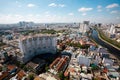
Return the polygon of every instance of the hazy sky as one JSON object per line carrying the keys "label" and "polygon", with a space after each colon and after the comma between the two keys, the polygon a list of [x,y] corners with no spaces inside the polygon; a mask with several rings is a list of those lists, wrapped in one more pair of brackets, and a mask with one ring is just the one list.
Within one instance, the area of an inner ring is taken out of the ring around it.
{"label": "hazy sky", "polygon": [[19,21],[33,21],[39,23],[57,22],[81,22],[85,20],[89,20],[92,22],[110,23],[120,23],[120,0],[0,0],[0,23],[16,23]]}

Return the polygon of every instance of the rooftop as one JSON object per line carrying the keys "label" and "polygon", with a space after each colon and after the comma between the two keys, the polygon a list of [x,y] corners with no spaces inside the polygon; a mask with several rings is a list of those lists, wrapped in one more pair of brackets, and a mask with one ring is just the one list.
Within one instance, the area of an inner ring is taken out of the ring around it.
{"label": "rooftop", "polygon": [[34,35],[24,36],[22,36],[20,38],[21,41],[27,39],[37,37],[51,37],[51,36],[55,37],[55,35],[49,34],[38,34]]}
{"label": "rooftop", "polygon": [[10,70],[12,70],[17,67],[14,65],[9,65],[6,67]]}
{"label": "rooftop", "polygon": [[17,75],[18,75],[18,79],[20,79],[20,80],[27,74],[22,70],[20,70]]}

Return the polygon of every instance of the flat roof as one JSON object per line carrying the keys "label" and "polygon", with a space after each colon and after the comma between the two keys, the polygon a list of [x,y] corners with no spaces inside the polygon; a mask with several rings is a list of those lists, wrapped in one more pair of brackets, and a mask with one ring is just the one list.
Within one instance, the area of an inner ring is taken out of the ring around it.
{"label": "flat roof", "polygon": [[36,37],[51,37],[51,36],[55,37],[55,35],[49,34],[35,34],[37,35],[32,35],[24,36],[20,36],[20,40],[23,40]]}

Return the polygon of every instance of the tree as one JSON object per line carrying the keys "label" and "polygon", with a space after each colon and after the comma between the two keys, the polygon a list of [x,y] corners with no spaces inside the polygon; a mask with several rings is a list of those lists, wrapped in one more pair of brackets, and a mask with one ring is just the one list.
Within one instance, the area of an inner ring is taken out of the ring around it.
{"label": "tree", "polygon": [[49,67],[46,63],[45,70],[48,71]]}
{"label": "tree", "polygon": [[64,74],[65,73],[61,72],[57,75],[59,75],[60,80],[64,80]]}
{"label": "tree", "polygon": [[20,67],[20,62],[18,61],[17,60],[15,64],[19,67]]}
{"label": "tree", "polygon": [[28,71],[28,69],[25,65],[23,69],[24,71]]}
{"label": "tree", "polygon": [[20,67],[20,68],[24,68],[25,64],[22,64],[21,62]]}
{"label": "tree", "polygon": [[0,73],[2,71],[2,67],[0,67]]}
{"label": "tree", "polygon": [[118,70],[119,72],[120,70],[120,64]]}
{"label": "tree", "polygon": [[34,74],[29,74],[28,76],[29,80],[34,80]]}
{"label": "tree", "polygon": [[93,80],[99,80],[97,78],[93,78]]}

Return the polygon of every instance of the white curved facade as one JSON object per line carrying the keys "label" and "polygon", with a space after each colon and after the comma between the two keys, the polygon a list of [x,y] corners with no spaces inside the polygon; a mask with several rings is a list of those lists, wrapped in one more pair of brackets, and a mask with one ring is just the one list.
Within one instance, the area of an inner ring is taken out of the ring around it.
{"label": "white curved facade", "polygon": [[51,53],[55,54],[56,53],[56,49],[57,43],[56,36],[48,35],[37,35],[33,36],[30,36],[22,38],[20,38],[19,42],[19,46],[21,51],[21,55],[22,54],[20,58],[22,58],[20,59],[24,61],[22,62],[26,62],[33,58],[35,56],[41,54],[47,53]]}

